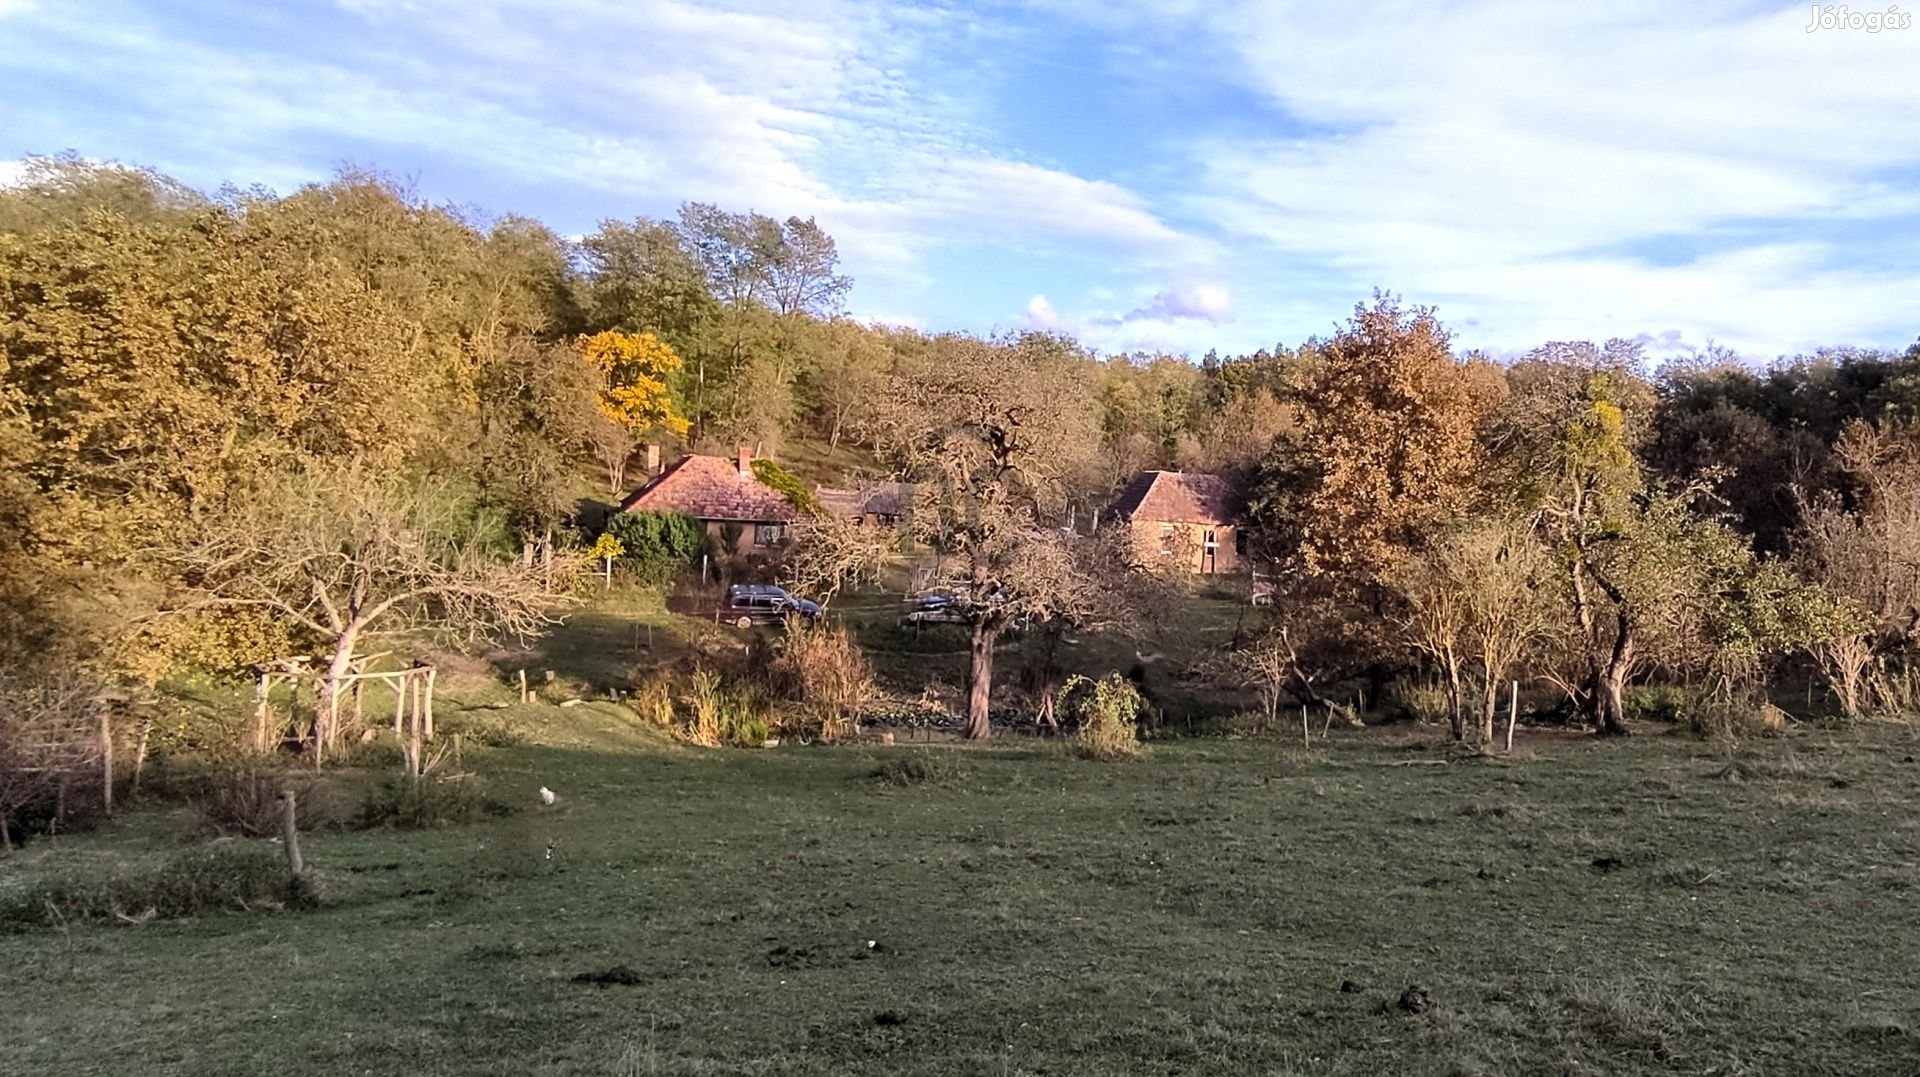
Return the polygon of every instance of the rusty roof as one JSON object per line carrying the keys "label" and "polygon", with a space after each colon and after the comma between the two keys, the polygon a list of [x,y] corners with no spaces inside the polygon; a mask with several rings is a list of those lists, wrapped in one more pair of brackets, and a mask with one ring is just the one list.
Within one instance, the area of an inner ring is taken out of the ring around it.
{"label": "rusty roof", "polygon": [[1127,518],[1147,521],[1223,525],[1233,522],[1235,514],[1234,497],[1231,486],[1217,475],[1171,471],[1146,471],[1135,477],[1120,494],[1109,511]]}
{"label": "rusty roof", "polygon": [[623,501],[621,511],[681,512],[699,519],[744,522],[790,522],[798,518],[799,512],[784,496],[748,473],[743,476],[734,459],[688,453]]}

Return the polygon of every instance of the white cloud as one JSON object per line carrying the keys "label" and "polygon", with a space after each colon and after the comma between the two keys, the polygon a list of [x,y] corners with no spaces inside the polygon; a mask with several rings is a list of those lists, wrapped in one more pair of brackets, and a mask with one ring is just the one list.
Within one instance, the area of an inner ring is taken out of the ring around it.
{"label": "white cloud", "polygon": [[[385,144],[463,162],[515,182],[557,188],[584,185],[656,215],[685,200],[817,218],[836,237],[849,269],[866,284],[883,277],[910,290],[928,286],[924,258],[949,242],[1191,265],[1212,255],[1208,245],[1169,226],[1139,195],[1120,186],[996,153],[970,106],[947,95],[948,53],[998,33],[958,10],[905,8],[862,0],[751,0],[724,8],[674,0],[337,0],[347,19],[366,21],[373,34],[340,36],[313,48],[297,42],[272,57],[166,33],[132,5],[111,18],[68,11],[60,32],[88,47],[42,49],[32,63],[65,79],[96,78],[105,70],[138,72],[148,91],[135,106],[171,157],[147,162],[204,182],[264,182],[285,190],[332,165],[299,159],[306,145]],[[89,149],[114,145],[121,115],[65,136]]]}
{"label": "white cloud", "polygon": [[1190,350],[1196,326],[1215,326],[1233,319],[1233,304],[1229,292],[1218,284],[1191,284],[1162,289],[1145,302],[1121,313],[1099,310],[1073,314],[1062,313],[1045,295],[1034,295],[1015,322],[1021,328],[1070,333],[1085,344],[1103,353],[1181,353]]}
{"label": "white cloud", "polygon": [[1233,313],[1232,298],[1224,287],[1214,284],[1199,284],[1158,292],[1147,304],[1128,313],[1122,320],[1154,319],[1171,321],[1185,319],[1199,320],[1211,324],[1218,324],[1231,320]]}
{"label": "white cloud", "polygon": [[[1728,231],[1775,221],[1802,229],[1915,214],[1914,196],[1891,176],[1920,165],[1920,41],[1887,33],[1806,35],[1804,6],[1756,16],[1747,5],[1626,2],[1580,6],[1495,2],[1372,10],[1275,0],[1215,8],[1197,19],[1240,57],[1238,78],[1315,131],[1288,139],[1196,138],[1193,152],[1206,171],[1187,208],[1233,236],[1254,238],[1286,256],[1332,269],[1358,293],[1378,283],[1477,322],[1488,343],[1519,345],[1553,331],[1583,336],[1684,326],[1765,349],[1847,337],[1882,339],[1912,314],[1887,299],[1912,282],[1842,271],[1846,252],[1805,245],[1786,252],[1747,248]],[[1613,253],[1646,242],[1697,243],[1707,254],[1677,268]]]}

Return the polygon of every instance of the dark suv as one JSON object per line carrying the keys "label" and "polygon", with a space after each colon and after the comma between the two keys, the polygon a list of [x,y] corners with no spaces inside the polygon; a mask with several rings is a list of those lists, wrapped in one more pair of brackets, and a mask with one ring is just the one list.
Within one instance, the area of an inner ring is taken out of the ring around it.
{"label": "dark suv", "polygon": [[819,618],[822,609],[818,603],[794,596],[780,587],[768,585],[732,585],[728,589],[724,616],[741,629],[756,624],[783,623],[788,615],[798,616],[812,622]]}

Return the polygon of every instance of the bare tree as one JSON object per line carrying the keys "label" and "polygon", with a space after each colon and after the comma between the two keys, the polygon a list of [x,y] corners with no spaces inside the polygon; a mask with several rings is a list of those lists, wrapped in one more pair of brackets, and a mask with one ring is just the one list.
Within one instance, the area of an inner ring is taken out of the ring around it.
{"label": "bare tree", "polygon": [[1011,343],[992,343],[957,337],[941,339],[917,367],[893,378],[875,420],[881,446],[917,481],[914,526],[918,537],[943,553],[939,582],[953,593],[971,628],[966,736],[979,738],[991,735],[990,704],[995,644],[1009,627],[1079,614],[1100,598],[1098,582],[1086,578],[1073,539],[1062,532],[1068,479],[1097,443],[1093,410],[1072,382],[1074,346],[1052,337],[1030,336]]}
{"label": "bare tree", "polygon": [[314,467],[264,479],[222,517],[208,520],[197,543],[169,555],[185,593],[175,611],[241,606],[261,608],[312,637],[326,655],[314,735],[316,749],[324,753],[337,735],[337,690],[360,645],[373,637],[426,633],[464,641],[504,634],[525,637],[550,622],[557,600],[548,591],[555,571],[570,577],[576,565],[563,558],[538,567],[497,556],[469,508],[443,484],[401,482],[356,465]]}
{"label": "bare tree", "polygon": [[793,589],[828,601],[842,590],[867,582],[874,582],[898,543],[893,529],[860,524],[841,517],[823,514],[801,518],[790,527],[793,543],[782,567],[782,574]]}
{"label": "bare tree", "polygon": [[14,679],[0,680],[0,857],[12,851],[12,818],[24,807],[53,798],[71,783],[90,785],[101,780],[96,767],[101,757],[101,685],[92,678],[63,671],[29,681]]}
{"label": "bare tree", "polygon": [[1816,499],[1799,496],[1802,524],[1794,539],[1794,557],[1802,573],[1826,589],[1839,603],[1822,622],[1810,649],[1849,718],[1866,710],[1871,692],[1869,672],[1876,659],[1899,650],[1910,642],[1920,621],[1920,427],[1873,427],[1856,422],[1844,431],[1834,451],[1854,489],[1852,510],[1832,494]]}

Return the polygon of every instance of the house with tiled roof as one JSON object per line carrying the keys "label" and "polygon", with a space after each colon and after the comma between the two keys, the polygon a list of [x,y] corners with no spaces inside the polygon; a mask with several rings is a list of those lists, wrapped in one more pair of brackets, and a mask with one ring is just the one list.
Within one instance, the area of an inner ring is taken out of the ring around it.
{"label": "house with tiled roof", "polygon": [[1146,566],[1209,574],[1235,571],[1238,561],[1237,505],[1232,486],[1217,475],[1174,471],[1146,471],[1132,479],[1107,512],[1129,529],[1137,559]]}
{"label": "house with tiled roof", "polygon": [[913,484],[898,482],[882,482],[858,489],[821,486],[814,492],[822,507],[828,514],[865,526],[893,527],[898,525],[910,514],[913,498]]}
{"label": "house with tiled roof", "polygon": [[751,450],[743,446],[733,458],[688,453],[668,466],[622,502],[621,511],[679,512],[701,520],[717,548],[733,553],[772,552],[786,541],[788,528],[801,514],[790,500],[753,474]]}

